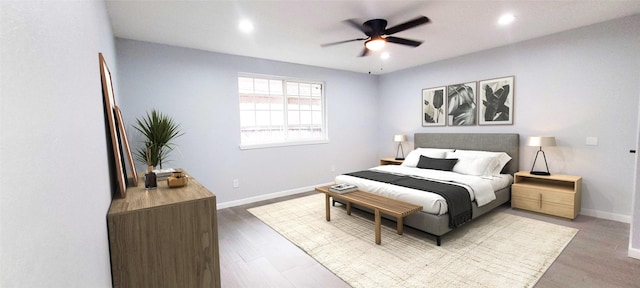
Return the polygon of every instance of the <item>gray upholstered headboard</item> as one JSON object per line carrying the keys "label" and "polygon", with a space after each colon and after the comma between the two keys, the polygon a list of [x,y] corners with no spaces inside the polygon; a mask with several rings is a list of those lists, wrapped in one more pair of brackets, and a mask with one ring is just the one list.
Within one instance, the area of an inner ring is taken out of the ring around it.
{"label": "gray upholstered headboard", "polygon": [[509,133],[505,134],[501,133],[414,133],[414,148],[448,148],[470,150],[478,150],[500,152],[507,152],[512,158],[501,173],[512,174],[518,171],[519,167],[519,134],[513,133]]}

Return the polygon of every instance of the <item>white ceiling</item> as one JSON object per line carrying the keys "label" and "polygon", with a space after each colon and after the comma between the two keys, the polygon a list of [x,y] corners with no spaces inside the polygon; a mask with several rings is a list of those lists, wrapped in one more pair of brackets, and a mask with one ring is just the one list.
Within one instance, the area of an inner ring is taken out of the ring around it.
{"label": "white ceiling", "polygon": [[[106,4],[114,33],[118,37],[224,53],[282,61],[365,73],[382,74],[563,31],[626,16],[640,13],[640,0],[612,1],[608,0],[592,1],[472,1],[331,1],[309,0],[285,1],[164,1],[154,0],[122,1],[108,0]],[[377,51],[366,57],[358,57],[363,48],[363,42],[354,42],[322,48],[320,44],[363,37],[362,33],[342,21],[355,18],[360,22],[375,18],[387,19],[390,27],[415,18],[421,15],[430,17],[431,23],[398,33],[393,36],[425,41],[422,45],[416,48],[394,44],[387,44],[385,49],[390,55],[390,59],[381,60]],[[506,12],[514,13],[516,21],[506,28],[497,24],[498,16]],[[256,29],[250,34],[241,33],[237,27],[242,18],[251,19]]]}

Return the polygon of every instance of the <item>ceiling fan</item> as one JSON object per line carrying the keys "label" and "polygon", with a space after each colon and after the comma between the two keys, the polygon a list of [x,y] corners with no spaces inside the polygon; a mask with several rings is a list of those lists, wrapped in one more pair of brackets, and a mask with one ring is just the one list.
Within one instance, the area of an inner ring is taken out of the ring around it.
{"label": "ceiling fan", "polygon": [[359,30],[364,33],[367,37],[322,44],[321,47],[325,47],[345,43],[356,41],[365,41],[364,44],[365,47],[360,56],[361,57],[366,56],[371,51],[375,51],[381,49],[387,42],[416,47],[422,44],[422,41],[418,41],[404,38],[389,36],[390,35],[422,25],[430,22],[429,17],[422,16],[390,28],[386,28],[388,22],[384,19],[372,19],[360,24],[353,19],[345,20],[346,23]]}

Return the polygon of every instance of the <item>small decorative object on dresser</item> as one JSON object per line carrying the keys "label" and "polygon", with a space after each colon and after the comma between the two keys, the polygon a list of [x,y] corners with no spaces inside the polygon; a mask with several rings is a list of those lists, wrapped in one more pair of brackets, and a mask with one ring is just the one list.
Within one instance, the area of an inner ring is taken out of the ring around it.
{"label": "small decorative object on dresser", "polygon": [[148,189],[156,189],[157,187],[157,176],[155,172],[153,172],[153,167],[149,165],[147,168],[146,174],[144,176],[145,188]]}
{"label": "small decorative object on dresser", "polygon": [[176,171],[172,173],[172,175],[167,178],[167,181],[168,187],[173,188],[182,187],[187,185],[188,181],[188,177],[181,169],[177,169]]}
{"label": "small decorative object on dresser", "polygon": [[536,175],[525,171],[521,171],[514,174],[514,184],[512,184],[512,197],[511,201],[512,207],[573,219],[578,215],[581,205],[581,186],[582,178],[578,176],[564,175],[556,174],[548,176]]}

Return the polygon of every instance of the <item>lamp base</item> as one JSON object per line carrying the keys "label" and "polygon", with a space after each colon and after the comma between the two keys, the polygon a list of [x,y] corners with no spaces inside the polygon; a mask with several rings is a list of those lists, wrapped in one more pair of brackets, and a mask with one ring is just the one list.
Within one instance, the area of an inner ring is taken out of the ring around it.
{"label": "lamp base", "polygon": [[395,160],[405,160],[405,158],[400,158],[396,157]]}
{"label": "lamp base", "polygon": [[542,171],[530,171],[530,174],[534,175],[545,176],[549,176],[552,175],[548,172]]}

